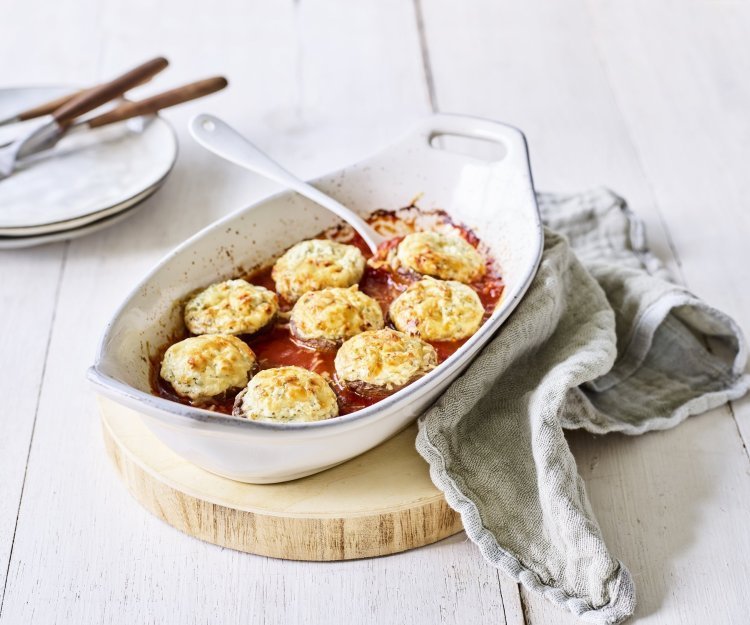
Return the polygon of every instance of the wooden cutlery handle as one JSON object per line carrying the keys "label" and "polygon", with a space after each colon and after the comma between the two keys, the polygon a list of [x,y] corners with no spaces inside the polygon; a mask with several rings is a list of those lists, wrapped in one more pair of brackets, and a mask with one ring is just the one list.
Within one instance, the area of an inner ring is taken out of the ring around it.
{"label": "wooden cutlery handle", "polygon": [[[79,90],[59,97],[45,103],[23,111],[16,116],[17,121],[24,121],[52,114],[56,110],[73,98],[79,96],[88,89],[81,89]],[[147,83],[154,75],[148,75],[139,84]]]}
{"label": "wooden cutlery handle", "polygon": [[152,114],[169,107],[211,94],[226,87],[229,82],[223,77],[218,76],[194,82],[162,93],[137,102],[125,102],[114,109],[88,120],[87,124],[91,129],[142,115]]}
{"label": "wooden cutlery handle", "polygon": [[80,90],[73,93],[70,93],[32,108],[25,110],[17,115],[18,121],[23,121],[51,114],[56,110],[73,98],[81,94],[84,90]]}
{"label": "wooden cutlery handle", "polygon": [[90,88],[75,96],[61,106],[53,112],[54,119],[62,126],[66,126],[78,116],[90,111],[107,102],[120,96],[133,87],[147,80],[168,66],[168,61],[164,58],[158,57],[145,63],[106,83]]}

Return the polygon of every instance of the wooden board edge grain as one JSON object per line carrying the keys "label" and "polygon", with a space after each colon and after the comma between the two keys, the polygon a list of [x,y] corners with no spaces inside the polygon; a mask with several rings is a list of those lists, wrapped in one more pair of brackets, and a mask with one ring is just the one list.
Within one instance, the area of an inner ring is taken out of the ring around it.
{"label": "wooden board edge grain", "polygon": [[158,479],[118,440],[103,414],[101,420],[105,448],[119,476],[132,496],[153,515],[175,528],[198,539],[242,552],[282,559],[313,561],[339,561],[388,555],[428,545],[460,532],[463,528],[459,514],[450,508],[443,499],[415,503],[412,507],[386,511],[382,513],[347,517],[324,517],[316,518],[267,514],[237,509],[208,501],[184,492]]}

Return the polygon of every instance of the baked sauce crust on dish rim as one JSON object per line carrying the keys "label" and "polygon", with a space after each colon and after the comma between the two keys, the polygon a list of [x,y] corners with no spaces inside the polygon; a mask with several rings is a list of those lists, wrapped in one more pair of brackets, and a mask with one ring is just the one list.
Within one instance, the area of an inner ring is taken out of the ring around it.
{"label": "baked sauce crust on dish rim", "polygon": [[[441,231],[458,234],[480,252],[485,260],[484,274],[468,284],[478,295],[484,309],[482,326],[492,314],[501,298],[504,286],[503,281],[495,262],[474,232],[465,225],[454,222],[446,212],[441,210],[426,211],[412,205],[398,210],[377,210],[366,219],[375,229],[388,238],[379,248],[375,259],[363,238],[345,223],[322,232],[314,238],[329,239],[356,246],[368,261],[363,275],[358,284],[359,290],[376,300],[382,308],[386,328],[395,329],[387,313],[392,301],[424,276],[401,267],[394,269],[385,259],[393,256],[397,247],[406,234],[422,229],[418,222],[427,217]],[[360,410],[378,402],[388,395],[361,395],[337,379],[334,364],[336,350],[317,350],[295,339],[290,332],[288,318],[294,303],[279,297],[279,314],[275,323],[253,335],[238,335],[255,353],[258,370],[290,365],[299,366],[322,375],[329,381],[338,401],[340,416]],[[162,360],[167,349],[176,343],[193,335],[184,327],[151,355],[150,372],[151,389],[153,394],[176,402],[231,415],[238,390],[206,400],[192,400],[176,393],[169,383],[161,378],[159,374]],[[271,275],[275,260],[262,266],[251,269],[239,268],[232,279],[241,278],[254,285],[262,286],[276,293],[274,281]],[[457,341],[425,341],[435,348],[438,358],[438,366],[454,353],[467,341],[468,337]],[[186,295],[185,302],[194,296],[199,290]]]}

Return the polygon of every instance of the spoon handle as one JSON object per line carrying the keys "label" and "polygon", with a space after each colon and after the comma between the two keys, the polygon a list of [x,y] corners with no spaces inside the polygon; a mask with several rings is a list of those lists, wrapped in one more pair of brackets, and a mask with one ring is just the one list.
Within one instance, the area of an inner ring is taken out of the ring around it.
{"label": "spoon handle", "polygon": [[200,114],[190,122],[190,131],[195,140],[205,148],[227,160],[284,185],[334,213],[350,224],[362,237],[373,252],[384,239],[367,224],[359,215],[309,184],[303,181],[282,167],[222,120],[207,114]]}

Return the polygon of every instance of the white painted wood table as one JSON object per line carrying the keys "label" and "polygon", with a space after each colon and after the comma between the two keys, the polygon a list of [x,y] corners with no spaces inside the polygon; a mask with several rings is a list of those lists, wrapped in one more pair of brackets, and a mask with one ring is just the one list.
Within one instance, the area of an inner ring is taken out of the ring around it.
{"label": "white painted wood table", "polygon": [[[691,289],[750,328],[747,270],[750,260],[750,4],[737,0],[466,0],[312,0],[199,2],[192,0],[5,0],[0,6],[0,84],[91,83],[152,55],[165,54],[173,63],[161,86],[222,72],[231,79],[230,90],[166,114],[180,133],[181,156],[165,187],[133,218],[110,230],[77,241],[0,254],[0,625],[67,623],[528,623],[573,623],[576,619],[521,589],[483,561],[462,535],[417,551],[374,560],[327,564],[284,562],[222,550],[182,535],[146,514],[126,493],[104,455],[93,397],[83,378],[106,319],[145,271],[169,249],[216,218],[270,192],[274,186],[224,164],[196,146],[185,133],[187,119],[201,109],[224,116],[299,174],[310,177],[360,157],[393,139],[417,117],[433,110],[483,115],[513,123],[527,132],[538,189],[568,192],[604,184],[624,195],[647,223],[653,248]],[[750,466],[746,444],[750,435],[750,401],[744,400],[690,420],[674,430],[634,438],[573,433],[569,438],[609,546],[631,569],[638,589],[638,623],[750,623]]]}

